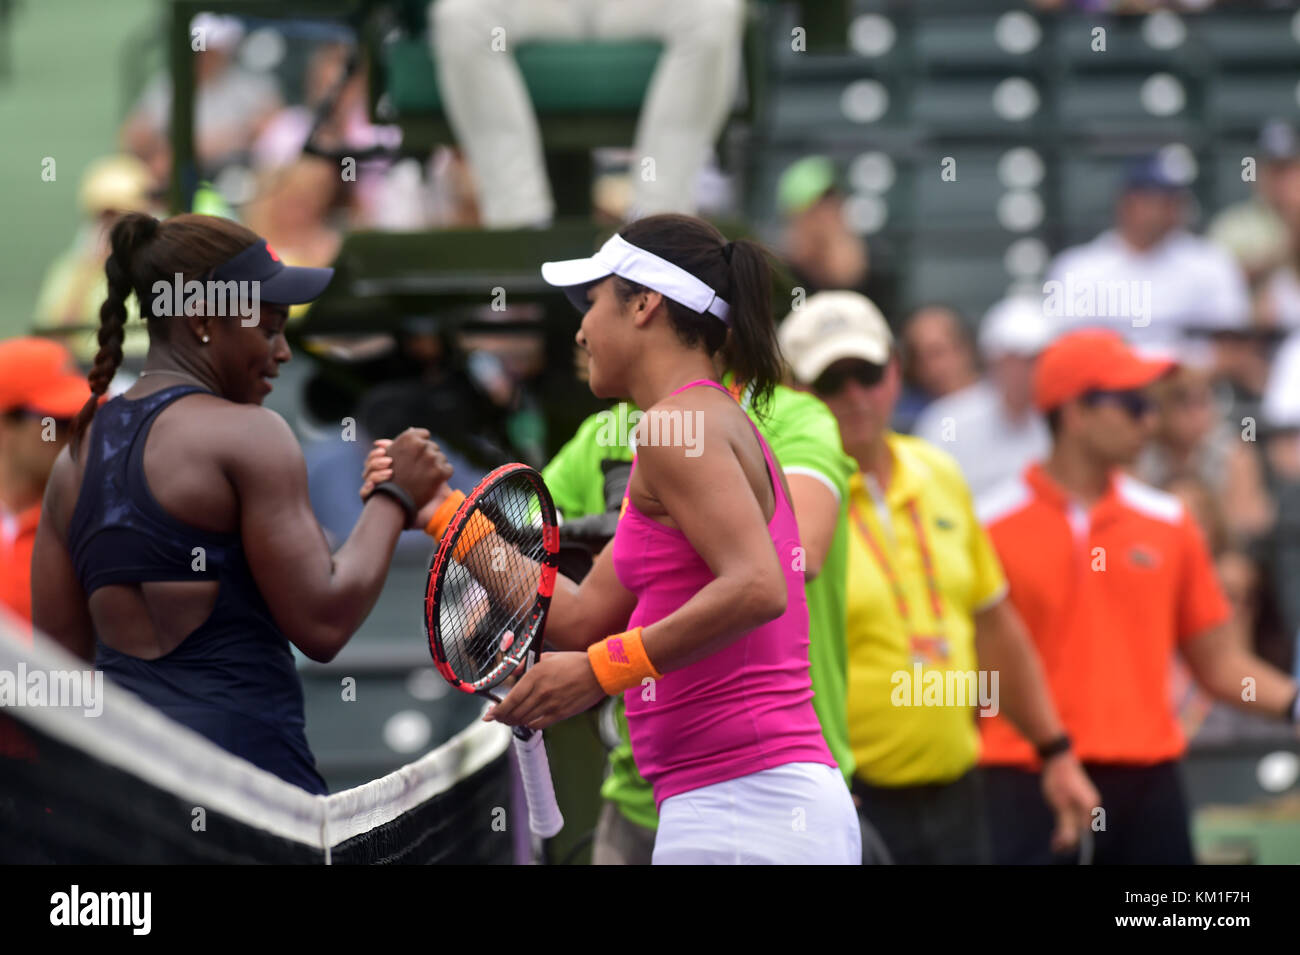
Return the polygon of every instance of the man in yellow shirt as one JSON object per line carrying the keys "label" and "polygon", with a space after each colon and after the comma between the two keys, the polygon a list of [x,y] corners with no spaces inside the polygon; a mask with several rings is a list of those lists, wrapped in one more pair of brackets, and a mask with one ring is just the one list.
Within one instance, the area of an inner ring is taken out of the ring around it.
{"label": "man in yellow shirt", "polygon": [[[990,716],[1002,711],[1037,748],[1044,761],[1042,788],[1059,821],[1053,843],[1070,846],[1100,800],[1073,753],[1047,692],[1043,671],[1018,615],[1006,598],[1007,586],[999,561],[973,510],[970,493],[953,458],[925,442],[887,430],[900,389],[899,365],[888,326],[876,306],[856,292],[829,292],[812,296],[780,329],[781,344],[796,380],[820,396],[837,418],[844,449],[860,467],[851,479],[847,614],[849,735],[857,766],[853,790],[864,819],[864,862],[890,858],[897,863],[985,863],[991,859],[976,768],[979,750],[976,712]],[[884,844],[871,847],[873,832]]]}

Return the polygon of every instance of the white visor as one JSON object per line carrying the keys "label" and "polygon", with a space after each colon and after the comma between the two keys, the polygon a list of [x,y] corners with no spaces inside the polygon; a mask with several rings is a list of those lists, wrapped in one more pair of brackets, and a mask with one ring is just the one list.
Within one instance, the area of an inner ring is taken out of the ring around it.
{"label": "white visor", "polygon": [[614,274],[656,291],[698,313],[710,313],[728,325],[729,305],[707,284],[693,274],[662,258],[633,245],[615,234],[592,257],[542,263],[541,275],[548,284],[565,289],[566,295],[580,311],[585,312],[589,306],[585,298],[586,286]]}

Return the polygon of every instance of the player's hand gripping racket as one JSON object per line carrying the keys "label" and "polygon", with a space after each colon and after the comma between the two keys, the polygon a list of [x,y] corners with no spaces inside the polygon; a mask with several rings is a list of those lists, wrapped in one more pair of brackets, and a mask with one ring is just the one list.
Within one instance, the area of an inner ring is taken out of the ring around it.
{"label": "player's hand gripping racket", "polygon": [[[439,672],[456,688],[502,702],[493,690],[514,674],[521,675],[534,655],[540,655],[545,620],[557,572],[559,537],[554,504],[539,472],[523,464],[511,464],[495,469],[465,498],[447,527],[429,570],[425,611],[426,629],[433,659]],[[553,838],[563,827],[541,732],[519,727],[514,729],[516,751],[529,811],[531,831],[538,837]]]}

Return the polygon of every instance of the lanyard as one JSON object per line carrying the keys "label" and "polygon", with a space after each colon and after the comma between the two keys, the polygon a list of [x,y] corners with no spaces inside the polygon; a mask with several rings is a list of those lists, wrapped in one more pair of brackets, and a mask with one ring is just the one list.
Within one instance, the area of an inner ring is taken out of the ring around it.
{"label": "lanyard", "polygon": [[[907,623],[910,619],[910,612],[899,577],[873,532],[858,510],[857,502],[853,501],[849,508],[860,532],[889,583],[901,618]],[[907,501],[907,509],[913,525],[924,568],[932,613],[937,624],[941,627],[943,620],[943,608],[932,557],[915,500]]]}

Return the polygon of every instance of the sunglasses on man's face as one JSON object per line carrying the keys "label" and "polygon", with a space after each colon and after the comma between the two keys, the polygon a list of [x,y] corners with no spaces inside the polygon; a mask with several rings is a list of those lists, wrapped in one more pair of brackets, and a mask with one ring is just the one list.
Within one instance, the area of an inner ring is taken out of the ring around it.
{"label": "sunglasses on man's face", "polygon": [[26,421],[44,422],[48,418],[53,420],[57,428],[61,430],[71,425],[73,419],[57,418],[45,412],[23,406],[13,409],[6,413],[6,417],[12,422],[16,423]]}
{"label": "sunglasses on man's face", "polygon": [[1093,390],[1083,395],[1082,400],[1084,404],[1092,407],[1102,404],[1112,404],[1118,406],[1134,419],[1139,419],[1146,415],[1152,406],[1150,401],[1144,392],[1139,390]]}
{"label": "sunglasses on man's face", "polygon": [[838,362],[827,369],[813,382],[812,389],[821,397],[831,397],[839,393],[851,379],[865,388],[870,388],[880,384],[884,377],[885,367],[862,360]]}

